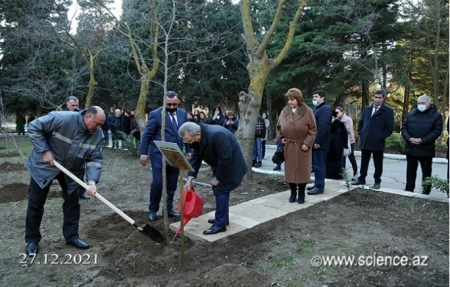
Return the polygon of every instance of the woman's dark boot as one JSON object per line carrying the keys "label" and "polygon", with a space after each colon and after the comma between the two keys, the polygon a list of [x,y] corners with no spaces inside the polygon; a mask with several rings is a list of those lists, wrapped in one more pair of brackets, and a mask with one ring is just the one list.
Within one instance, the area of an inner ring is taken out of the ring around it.
{"label": "woman's dark boot", "polygon": [[301,183],[303,184],[298,184],[298,202],[299,204],[303,204],[305,201],[305,193],[306,183]]}
{"label": "woman's dark boot", "polygon": [[290,203],[292,203],[296,201],[297,189],[297,185],[294,183],[289,183],[289,186],[291,190],[291,194],[289,200]]}

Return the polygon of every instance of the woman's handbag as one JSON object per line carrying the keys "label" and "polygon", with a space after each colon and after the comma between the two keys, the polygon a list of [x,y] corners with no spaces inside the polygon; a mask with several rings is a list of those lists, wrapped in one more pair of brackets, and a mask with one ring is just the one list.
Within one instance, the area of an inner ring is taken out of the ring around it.
{"label": "woman's handbag", "polygon": [[348,146],[347,150],[345,147],[343,150],[343,156],[345,157],[350,155],[351,153],[351,145],[349,137],[348,138]]}
{"label": "woman's handbag", "polygon": [[273,163],[277,164],[281,164],[282,163],[285,161],[284,154],[284,147],[280,146],[282,147],[278,147],[272,158]]}

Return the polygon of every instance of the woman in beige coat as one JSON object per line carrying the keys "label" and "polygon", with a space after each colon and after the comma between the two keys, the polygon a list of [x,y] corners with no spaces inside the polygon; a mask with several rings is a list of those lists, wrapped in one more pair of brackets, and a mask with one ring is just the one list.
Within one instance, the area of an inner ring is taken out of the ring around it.
{"label": "woman in beige coat", "polygon": [[317,131],[316,124],[313,112],[303,101],[303,96],[301,90],[294,88],[290,88],[284,97],[288,100],[288,106],[285,107],[280,114],[276,128],[277,132],[276,141],[281,140],[284,145],[285,163],[285,182],[289,183],[291,194],[289,202],[295,202],[298,190],[298,203],[303,205],[305,196],[305,189],[306,185],[310,180],[312,157],[312,152],[311,147],[313,146]]}

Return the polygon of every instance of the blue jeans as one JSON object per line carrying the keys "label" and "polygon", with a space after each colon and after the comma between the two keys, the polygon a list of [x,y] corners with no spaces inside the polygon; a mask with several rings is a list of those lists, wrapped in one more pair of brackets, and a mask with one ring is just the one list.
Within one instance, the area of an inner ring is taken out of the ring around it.
{"label": "blue jeans", "polygon": [[261,137],[255,137],[254,146],[253,151],[252,160],[256,160],[256,158],[258,162],[262,161],[262,152]]}
{"label": "blue jeans", "polygon": [[318,149],[313,149],[312,152],[312,164],[314,169],[315,179],[315,187],[319,190],[324,190],[325,188],[326,163],[326,159],[327,151],[325,150]]}

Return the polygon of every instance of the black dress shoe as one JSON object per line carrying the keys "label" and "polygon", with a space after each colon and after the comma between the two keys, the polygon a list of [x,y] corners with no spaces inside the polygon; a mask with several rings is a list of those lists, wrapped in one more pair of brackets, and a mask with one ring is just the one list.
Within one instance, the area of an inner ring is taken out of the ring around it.
{"label": "black dress shoe", "polygon": [[315,187],[315,185],[307,187],[307,190],[310,191],[314,189]]}
{"label": "black dress shoe", "polygon": [[27,255],[33,254],[37,254],[38,252],[38,244],[36,243],[28,243],[26,250]]}
{"label": "black dress shoe", "polygon": [[[216,219],[208,219],[208,223],[214,224],[215,220]],[[227,225],[229,225],[229,221],[228,220]]]}
{"label": "black dress shoe", "polygon": [[225,232],[227,230],[226,227],[222,227],[214,226],[214,225],[209,229],[205,230],[203,233],[204,235],[208,235],[215,234],[221,232]]}
{"label": "black dress shoe", "polygon": [[156,212],[154,211],[150,211],[149,218],[150,221],[156,221]]}
{"label": "black dress shoe", "polygon": [[277,167],[273,168],[274,171],[278,171],[282,169],[281,168],[280,166],[275,166]]}
{"label": "black dress shoe", "polygon": [[314,188],[314,189],[306,193],[309,195],[314,195],[323,194],[324,192],[324,190],[320,190],[316,188]]}
{"label": "black dress shoe", "polygon": [[79,239],[76,239],[72,241],[67,243],[67,245],[71,245],[74,246],[79,249],[87,249],[89,248],[89,244],[88,244],[84,241],[78,238]]}
{"label": "black dress shoe", "polygon": [[88,199],[92,198],[88,195],[84,193],[80,193],[82,194],[79,194],[79,197],[82,199]]}
{"label": "black dress shoe", "polygon": [[365,185],[366,184],[364,180],[364,182],[362,181],[357,180],[357,181],[351,183],[351,185],[357,186],[358,185]]}
{"label": "black dress shoe", "polygon": [[180,214],[173,211],[172,212],[168,212],[168,217],[180,217]]}

